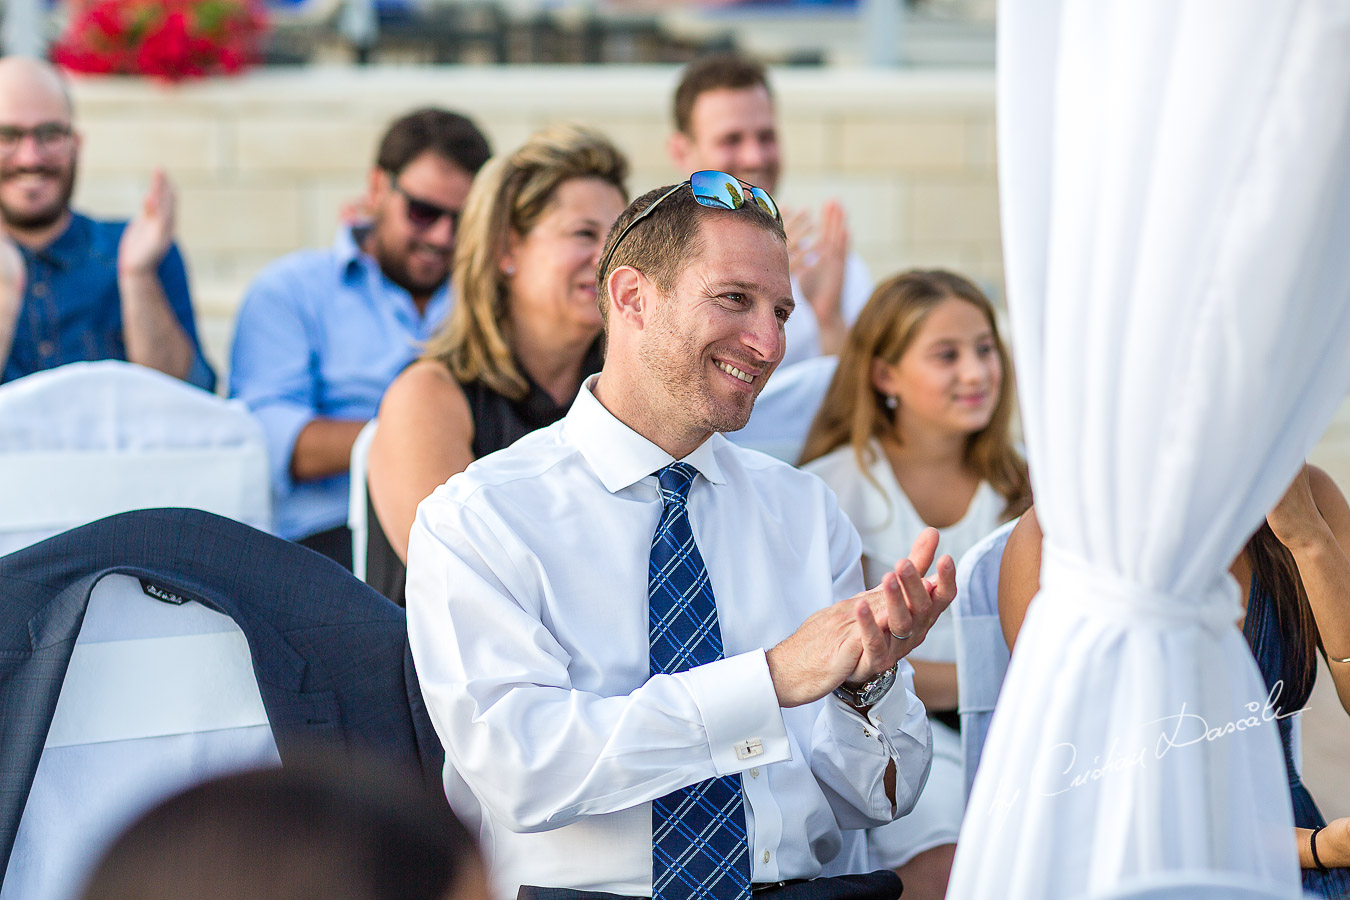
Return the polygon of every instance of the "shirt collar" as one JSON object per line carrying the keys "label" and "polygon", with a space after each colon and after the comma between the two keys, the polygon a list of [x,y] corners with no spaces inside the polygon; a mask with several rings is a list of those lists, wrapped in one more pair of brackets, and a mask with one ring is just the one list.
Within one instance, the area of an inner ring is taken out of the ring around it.
{"label": "shirt collar", "polygon": [[[564,421],[566,436],[579,450],[606,489],[613,493],[630,486],[675,461],[671,455],[626,425],[605,408],[593,394],[593,388],[599,376],[594,376],[584,382]],[[693,466],[711,483],[724,484],[727,480],[717,458],[718,452],[730,444],[721,433],[715,433],[682,460]]]}
{"label": "shirt collar", "polygon": [[64,231],[46,247],[35,253],[45,261],[58,267],[65,268],[71,265],[79,254],[87,250],[89,243],[88,233],[91,220],[72,210],[70,219]]}
{"label": "shirt collar", "polygon": [[367,258],[356,238],[356,226],[342,226],[338,231],[333,244],[333,256],[340,278],[350,277],[357,268],[364,265]]}

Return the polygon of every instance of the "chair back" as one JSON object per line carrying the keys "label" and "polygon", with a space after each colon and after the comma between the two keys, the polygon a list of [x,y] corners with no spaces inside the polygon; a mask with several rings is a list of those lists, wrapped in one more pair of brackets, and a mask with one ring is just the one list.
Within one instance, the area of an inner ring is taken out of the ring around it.
{"label": "chair back", "polygon": [[996,529],[964,554],[957,567],[957,594],[954,617],[958,682],[958,694],[965,796],[968,800],[982,748],[1010,657],[999,620],[998,597],[999,570],[1003,551],[1016,519]]}
{"label": "chair back", "polygon": [[353,572],[358,579],[367,582],[367,548],[369,535],[367,474],[370,449],[378,419],[371,418],[360,431],[353,445],[350,456],[350,464],[348,526],[352,534]]}
{"label": "chair back", "polygon": [[168,795],[214,776],[251,767],[281,764],[256,679],[246,638],[231,618],[142,579],[123,574],[108,574],[93,586],[0,889],[0,897],[62,900],[73,895],[112,840],[140,814]]}
{"label": "chair back", "polygon": [[156,507],[190,507],[210,511],[266,530],[272,524],[266,442],[260,424],[240,401],[227,401],[151,369],[117,360],[73,364],[33,374],[0,386],[0,498],[0,555],[69,529],[126,510]]}
{"label": "chair back", "polygon": [[319,745],[379,754],[393,765],[420,771],[427,784],[440,786],[444,757],[417,685],[403,611],[327,557],[229,519],[190,508],[129,511],[85,525],[0,558],[0,857],[0,898],[66,900],[118,829],[161,797],[207,778],[241,768],[286,763]]}

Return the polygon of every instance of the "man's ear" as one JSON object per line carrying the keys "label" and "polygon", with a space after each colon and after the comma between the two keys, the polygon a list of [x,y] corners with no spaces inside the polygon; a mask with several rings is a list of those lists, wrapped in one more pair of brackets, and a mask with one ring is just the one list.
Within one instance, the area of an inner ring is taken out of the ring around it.
{"label": "man's ear", "polygon": [[638,331],[643,328],[654,286],[641,272],[631,266],[619,266],[611,271],[607,283],[610,302],[609,317],[611,321],[621,321]]}
{"label": "man's ear", "polygon": [[683,175],[687,175],[698,168],[692,161],[694,146],[689,136],[682,132],[677,131],[670,134],[667,140],[667,152],[672,162]]}
{"label": "man's ear", "polygon": [[391,190],[392,186],[392,177],[384,170],[376,165],[368,172],[366,194],[364,199],[367,210],[373,210],[379,207]]}

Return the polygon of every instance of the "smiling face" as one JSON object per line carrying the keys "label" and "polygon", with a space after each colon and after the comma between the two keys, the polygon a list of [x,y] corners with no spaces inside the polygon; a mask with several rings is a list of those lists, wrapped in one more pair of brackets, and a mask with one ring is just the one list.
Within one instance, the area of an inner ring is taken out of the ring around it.
{"label": "smiling face", "polygon": [[408,211],[409,197],[458,213],[462,209],[472,182],[472,176],[452,161],[432,151],[426,151],[416,157],[395,176],[380,170],[372,173],[370,202],[375,218],[365,247],[389,279],[409,291],[416,300],[424,301],[444,283],[449,274],[455,239],[455,223],[443,216],[424,227],[409,219]]}
{"label": "smiling face", "polygon": [[764,188],[771,193],[776,189],[781,160],[772,99],[763,85],[746,88],[721,88],[705,91],[696,98],[690,112],[688,133],[677,133],[672,137],[670,148],[676,163],[687,172],[709,169],[724,171],[750,184]]}
{"label": "smiling face", "polygon": [[897,435],[901,440],[918,430],[937,435],[971,435],[987,427],[998,404],[1003,373],[993,329],[984,312],[970,302],[949,296],[933,306],[897,363],[892,364],[880,359],[873,360],[872,383],[882,395],[896,397],[895,426]]}
{"label": "smiling face", "polygon": [[650,427],[663,437],[658,441],[640,427],[636,429],[679,458],[691,451],[714,432],[736,431],[747,423],[756,397],[784,355],[784,324],[793,307],[786,246],[777,235],[739,213],[725,213],[702,218],[702,251],[689,262],[668,294],[657,293],[646,311],[636,353],[636,371],[627,374],[644,399]]}
{"label": "smiling face", "polygon": [[[21,135],[11,146],[0,148],[0,218],[17,236],[54,227],[66,217],[75,179],[79,140],[77,135],[70,133],[71,109],[56,74],[43,65],[16,57],[8,60],[0,73],[0,128]],[[32,130],[48,126],[34,134]]]}
{"label": "smiling face", "polygon": [[586,177],[561,182],[547,208],[524,237],[511,236],[510,248],[502,262],[503,271],[508,272],[508,306],[511,322],[542,326],[551,335],[565,340],[576,335],[592,340],[603,327],[596,298],[596,267],[606,234],[625,206],[624,197],[614,185],[602,179]]}

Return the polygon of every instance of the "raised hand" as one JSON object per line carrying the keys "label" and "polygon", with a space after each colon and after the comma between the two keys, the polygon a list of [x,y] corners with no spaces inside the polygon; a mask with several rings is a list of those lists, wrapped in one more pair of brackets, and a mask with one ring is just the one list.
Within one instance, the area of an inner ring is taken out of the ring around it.
{"label": "raised hand", "polygon": [[118,253],[118,269],[123,274],[144,275],[154,273],[173,242],[176,210],[176,195],[172,185],[162,170],[156,170],[152,176],[150,188],[144,200],[140,213],[128,223],[120,241]]}
{"label": "raised hand", "polygon": [[805,254],[805,263],[797,274],[803,293],[811,304],[819,321],[831,321],[840,316],[843,286],[850,238],[843,209],[837,201],[830,200],[823,205],[814,240]]}

